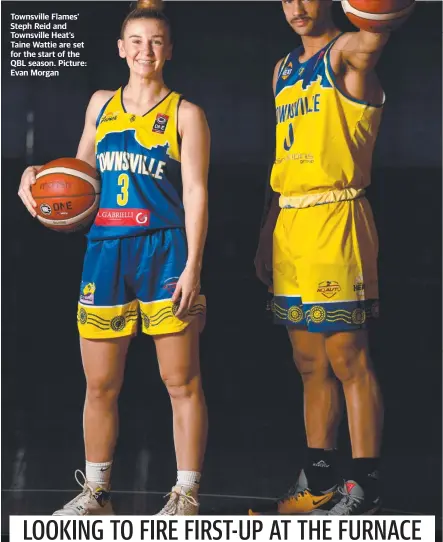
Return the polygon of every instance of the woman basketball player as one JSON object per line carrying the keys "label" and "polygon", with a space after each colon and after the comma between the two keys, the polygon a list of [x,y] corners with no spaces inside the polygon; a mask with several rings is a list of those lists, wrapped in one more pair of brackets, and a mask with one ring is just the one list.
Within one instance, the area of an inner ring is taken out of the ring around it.
{"label": "woman basketball player", "polygon": [[[203,111],[166,87],[162,73],[165,62],[171,58],[172,46],[170,23],[161,11],[161,3],[141,0],[124,21],[118,45],[120,57],[126,59],[130,72],[128,84],[116,91],[98,91],[92,96],[86,112],[85,125],[76,157],[100,169],[102,183],[100,208],[89,233],[78,306],[78,323],[83,363],[87,384],[84,412],[84,433],[86,460],[83,491],[53,515],[92,515],[113,514],[110,497],[110,475],[118,428],[118,398],[123,379],[126,354],[132,337],[136,333],[138,316],[140,310],[143,332],[154,337],[161,376],[168,390],[172,404],[174,438],[178,472],[177,481],[159,515],[194,515],[199,512],[198,490],[207,437],[207,410],[201,382],[199,362],[199,333],[202,329],[205,310],[205,298],[200,295],[200,273],[207,228],[207,181],[209,160],[210,132]],[[38,170],[37,166],[27,168],[22,177],[19,194],[30,213],[35,216],[35,206],[30,189]]]}

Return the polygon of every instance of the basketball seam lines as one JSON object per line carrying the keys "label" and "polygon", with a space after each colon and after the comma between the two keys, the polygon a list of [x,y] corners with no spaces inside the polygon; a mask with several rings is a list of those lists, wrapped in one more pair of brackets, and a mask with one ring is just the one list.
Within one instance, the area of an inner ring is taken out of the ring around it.
{"label": "basketball seam lines", "polygon": [[64,194],[52,195],[45,196],[39,195],[33,195],[34,200],[35,199],[39,199],[58,198],[73,198],[89,196],[95,196],[101,194],[99,193],[85,193],[87,194],[68,195]]}
{"label": "basketball seam lines", "polygon": [[399,11],[394,13],[379,13],[381,14],[363,12],[353,7],[349,2],[349,0],[342,0],[342,6],[345,13],[349,13],[363,19],[378,21],[388,21],[397,19],[402,17],[408,14],[412,10],[414,3]]}

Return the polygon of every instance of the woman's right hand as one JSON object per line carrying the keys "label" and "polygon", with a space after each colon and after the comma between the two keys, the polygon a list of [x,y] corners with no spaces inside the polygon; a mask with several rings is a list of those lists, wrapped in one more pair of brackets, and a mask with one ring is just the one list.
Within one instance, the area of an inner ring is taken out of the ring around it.
{"label": "woman's right hand", "polygon": [[34,217],[37,215],[35,208],[37,205],[35,201],[32,196],[31,190],[31,186],[36,183],[36,175],[41,166],[28,166],[23,173],[19,187],[18,194],[24,204],[31,215]]}

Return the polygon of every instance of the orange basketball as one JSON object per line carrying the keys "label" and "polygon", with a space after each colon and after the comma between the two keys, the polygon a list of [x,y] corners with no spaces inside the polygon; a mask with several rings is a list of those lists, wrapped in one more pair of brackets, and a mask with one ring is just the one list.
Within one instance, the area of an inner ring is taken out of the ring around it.
{"label": "orange basketball", "polygon": [[31,188],[33,197],[37,204],[37,217],[43,225],[53,230],[66,232],[70,232],[82,229],[91,223],[95,216],[98,206],[100,194],[100,181],[96,170],[87,163],[81,160],[73,158],[61,158],[50,162],[43,166],[36,175],[36,183]]}
{"label": "orange basketball", "polygon": [[375,33],[386,31],[391,31],[399,27],[408,18],[415,6],[415,0],[342,0],[342,6],[346,15],[352,23],[360,29]]}

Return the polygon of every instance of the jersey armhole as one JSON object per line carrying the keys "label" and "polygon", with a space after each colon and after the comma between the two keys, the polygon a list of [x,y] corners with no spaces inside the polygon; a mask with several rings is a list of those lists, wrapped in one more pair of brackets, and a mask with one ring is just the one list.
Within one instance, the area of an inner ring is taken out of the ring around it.
{"label": "jersey armhole", "polygon": [[113,99],[114,95],[106,101],[106,102],[101,109],[98,116],[97,115],[96,124],[96,128],[98,127],[100,120],[106,108],[112,99]]}
{"label": "jersey armhole", "polygon": [[[385,94],[383,90],[383,98],[381,103],[377,104],[373,104],[366,101],[360,100],[351,96],[340,87],[337,82],[336,76],[332,68],[330,57],[330,53],[334,44],[336,40],[334,41],[327,50],[324,56],[326,76],[331,84],[341,95],[352,103],[374,108],[379,109],[383,108],[385,101]],[[339,35],[336,39],[338,39]]]}
{"label": "jersey armhole", "polygon": [[184,99],[184,95],[179,95],[178,102],[177,100],[176,120],[176,129],[177,145],[179,153],[181,154],[181,150],[182,140],[181,136],[179,132],[179,109],[181,104]]}

